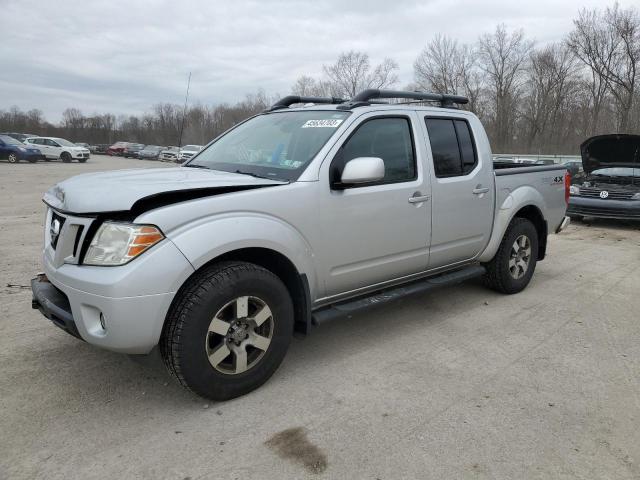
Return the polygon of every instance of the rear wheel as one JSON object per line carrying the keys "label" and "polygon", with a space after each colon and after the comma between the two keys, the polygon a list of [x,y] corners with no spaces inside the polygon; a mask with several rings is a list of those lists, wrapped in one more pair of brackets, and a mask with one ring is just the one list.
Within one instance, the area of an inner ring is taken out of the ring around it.
{"label": "rear wheel", "polygon": [[19,158],[16,153],[11,153],[8,155],[8,159],[9,163],[17,163],[19,162]]}
{"label": "rear wheel", "polygon": [[71,155],[67,152],[63,152],[61,155],[61,158],[64,163],[69,163],[73,160],[72,159]]}
{"label": "rear wheel", "polygon": [[225,400],[245,394],[257,388],[269,379],[278,367],[286,354],[293,332],[293,306],[289,293],[280,279],[268,270],[253,264],[242,262],[224,262],[206,268],[194,277],[181,289],[168,315],[160,346],[163,359],[170,372],[175,375],[182,385],[200,395],[213,400]]}
{"label": "rear wheel", "polygon": [[529,220],[522,218],[514,218],[506,231],[497,253],[492,260],[485,265],[487,272],[485,276],[485,281],[489,287],[502,293],[511,294],[520,292],[528,285],[534,273],[537,261],[538,243],[538,236],[536,228]]}

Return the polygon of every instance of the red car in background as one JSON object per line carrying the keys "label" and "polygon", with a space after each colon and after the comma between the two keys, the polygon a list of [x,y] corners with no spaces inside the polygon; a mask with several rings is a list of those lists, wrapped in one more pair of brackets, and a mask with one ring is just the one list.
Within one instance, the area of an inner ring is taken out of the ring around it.
{"label": "red car in background", "polygon": [[106,153],[107,155],[114,156],[122,156],[123,154],[124,149],[129,145],[129,142],[117,142],[107,148]]}

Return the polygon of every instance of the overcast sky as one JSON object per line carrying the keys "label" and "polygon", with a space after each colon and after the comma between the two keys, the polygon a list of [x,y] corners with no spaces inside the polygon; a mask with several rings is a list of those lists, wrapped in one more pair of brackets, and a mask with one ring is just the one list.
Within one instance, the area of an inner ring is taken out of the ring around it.
{"label": "overcast sky", "polygon": [[[505,23],[508,28],[521,28],[539,44],[561,40],[572,27],[572,21],[581,7],[605,7],[613,2],[601,0],[537,0],[533,1],[429,0],[415,1],[393,0],[305,0],[166,1],[154,0],[0,0],[3,29],[0,44],[0,110],[16,105],[23,109],[40,108],[49,121],[58,121],[65,107],[78,107],[85,113],[108,112],[119,114],[141,113],[157,102],[183,103],[188,71],[192,71],[191,102],[214,104],[238,100],[261,87],[269,94],[286,94],[297,77],[303,75],[320,76],[323,63],[331,63],[341,52],[353,49],[367,52],[374,63],[386,57],[394,58],[400,65],[400,87],[413,80],[413,61],[428,40],[438,33],[446,34],[462,42],[473,42],[479,34],[493,30],[498,23]],[[620,2],[622,6],[632,5],[636,0]]]}

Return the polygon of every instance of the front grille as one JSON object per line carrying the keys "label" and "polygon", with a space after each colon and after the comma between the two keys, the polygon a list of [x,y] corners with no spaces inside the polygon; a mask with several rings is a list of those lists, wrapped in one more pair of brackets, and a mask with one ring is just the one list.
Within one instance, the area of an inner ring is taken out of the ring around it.
{"label": "front grille", "polygon": [[628,209],[604,207],[594,207],[578,206],[570,203],[567,210],[568,215],[590,216],[597,217],[622,218],[633,219],[640,219],[640,209]]}
{"label": "front grille", "polygon": [[76,264],[80,263],[80,258],[82,254],[82,249],[90,229],[95,219],[91,217],[78,217],[70,215],[63,215],[50,208],[48,215],[48,223],[45,228],[45,245],[51,246],[51,259],[56,266],[60,266],[64,263]]}
{"label": "front grille", "polygon": [[600,188],[580,187],[580,196],[592,198],[601,198],[601,192],[605,191],[609,194],[603,199],[620,200],[630,200],[636,192],[625,191],[615,190],[608,190],[605,188]]}
{"label": "front grille", "polygon": [[55,250],[58,244],[62,230],[64,224],[66,219],[54,212],[52,213],[51,222],[49,226],[49,232],[51,240],[51,247]]}

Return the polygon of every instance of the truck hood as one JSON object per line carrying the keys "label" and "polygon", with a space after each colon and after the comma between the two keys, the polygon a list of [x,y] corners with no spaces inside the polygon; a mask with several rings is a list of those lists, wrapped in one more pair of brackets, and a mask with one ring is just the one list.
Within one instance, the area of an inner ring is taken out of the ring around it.
{"label": "truck hood", "polygon": [[106,212],[120,212],[133,211],[138,213],[165,205],[202,197],[256,188],[286,184],[286,182],[258,178],[247,175],[212,170],[183,167],[169,168],[133,169],[93,173],[79,175],[58,183],[46,192],[43,199],[46,204],[60,211],[79,214],[94,214]]}
{"label": "truck hood", "polygon": [[583,142],[580,147],[584,171],[588,175],[597,169],[602,168],[617,167],[640,168],[640,135],[614,134],[591,137]]}

